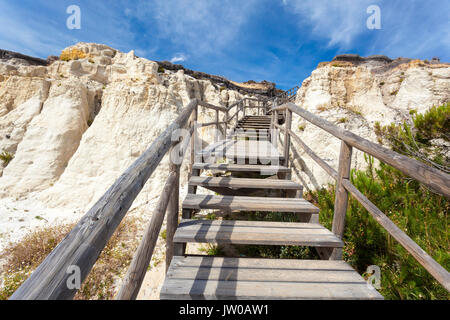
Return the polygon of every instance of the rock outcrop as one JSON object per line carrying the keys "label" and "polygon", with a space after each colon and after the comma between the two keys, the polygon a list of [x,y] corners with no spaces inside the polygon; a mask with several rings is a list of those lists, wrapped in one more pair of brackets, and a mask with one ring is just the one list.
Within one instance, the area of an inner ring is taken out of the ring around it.
{"label": "rock outcrop", "polygon": [[[354,55],[337,56],[333,61],[321,63],[317,69],[304,82],[296,97],[296,103],[311,112],[320,116],[337,125],[376,143],[377,139],[374,130],[374,126],[377,121],[382,125],[386,125],[410,120],[412,110],[422,113],[435,105],[440,105],[450,100],[450,65],[435,62],[429,63],[423,61],[400,58],[395,60],[390,59],[384,56],[375,56],[364,58]],[[293,130],[321,157],[334,168],[338,167],[340,141],[321,129],[295,115],[293,123]],[[333,181],[322,169],[298,147],[295,163],[298,167],[304,169],[296,172],[297,179],[310,189],[320,188]],[[367,166],[362,153],[355,150],[353,158],[353,168],[363,169]]]}
{"label": "rock outcrop", "polygon": [[[158,63],[134,56],[134,52],[123,53],[104,45],[81,43],[64,50],[61,59],[47,65],[34,65],[18,58],[0,59],[0,151],[13,155],[12,161],[6,167],[0,160],[0,202],[1,248],[7,241],[16,239],[35,226],[53,222],[56,217],[76,220],[89,209],[130,164],[139,157],[159,134],[175,119],[182,108],[193,98],[201,99],[212,104],[225,106],[241,99],[245,96],[236,90],[220,89],[210,80],[199,80],[185,74],[183,70],[158,72]],[[168,173],[168,161],[166,157],[146,185],[143,191],[133,206],[149,215],[151,209],[146,205],[158,197]],[[215,111],[200,108],[199,120],[207,122],[215,121]],[[207,127],[201,130],[206,140],[210,134]],[[50,212],[60,211],[58,215]]]}
{"label": "rock outcrop", "polygon": [[[139,157],[191,99],[196,98],[217,105],[227,106],[247,96],[262,94],[270,97],[277,92],[274,85],[267,82],[238,84],[223,78],[208,75],[165,63],[160,63],[137,57],[133,52],[123,53],[107,46],[98,44],[80,43],[64,50],[61,59],[52,58],[35,62],[23,56],[4,54],[0,55],[0,150],[14,157],[8,164],[0,162],[0,249],[10,240],[17,240],[33,227],[51,224],[57,221],[78,220],[99,198],[130,164]],[[407,59],[392,60],[382,56],[364,58],[346,54],[320,65],[303,84],[296,97],[296,103],[336,124],[372,141],[378,141],[373,129],[376,121],[383,125],[408,120],[413,109],[420,113],[435,105],[439,105],[450,100],[450,66],[435,60],[430,63]],[[333,167],[337,168],[340,141],[295,115],[292,128],[314,150]],[[319,188],[333,181],[301,149],[295,148],[295,177],[309,189]],[[156,202],[168,173],[167,156],[150,179],[133,205],[133,211],[147,216]],[[215,121],[215,111],[200,107],[199,122]],[[353,168],[365,168],[365,162],[361,153],[355,152]],[[201,128],[205,143],[212,140],[212,128]],[[183,182],[188,172],[183,168]]]}

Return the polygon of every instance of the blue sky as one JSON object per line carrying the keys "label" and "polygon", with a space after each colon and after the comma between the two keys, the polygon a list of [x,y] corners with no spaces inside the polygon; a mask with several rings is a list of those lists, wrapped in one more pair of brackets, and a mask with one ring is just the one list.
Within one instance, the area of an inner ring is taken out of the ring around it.
{"label": "blue sky", "polygon": [[[450,1],[446,0],[234,0],[114,0],[77,1],[73,0],[0,0],[0,48],[45,58],[49,55],[59,55],[62,49],[79,41],[103,43],[125,52],[135,50],[137,55],[153,60],[173,60],[191,69],[224,76],[235,81],[264,80],[276,82],[279,88],[286,89],[299,84],[323,61],[330,61],[336,54],[353,53],[362,55],[383,54],[392,58],[403,57],[427,59],[437,56],[443,61],[450,62]],[[69,30],[66,26],[67,15],[66,10],[69,5],[78,5],[81,10],[81,30]],[[381,10],[381,30],[369,30],[365,24],[369,16],[366,9],[371,5],[377,5]]]}

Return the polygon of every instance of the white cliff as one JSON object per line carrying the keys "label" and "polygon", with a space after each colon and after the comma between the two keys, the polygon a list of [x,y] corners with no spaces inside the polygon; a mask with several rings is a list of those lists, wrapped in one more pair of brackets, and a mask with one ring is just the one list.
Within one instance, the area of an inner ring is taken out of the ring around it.
{"label": "white cliff", "polygon": [[[193,79],[182,71],[158,73],[158,63],[137,57],[132,52],[126,54],[103,45],[80,43],[65,50],[68,61],[56,61],[48,67],[27,65],[24,61],[14,59],[0,62],[0,152],[5,151],[15,156],[6,167],[0,162],[0,250],[9,241],[18,239],[36,226],[49,225],[56,221],[75,221],[90,208],[130,164],[137,159],[177,116],[181,109],[194,97],[216,105],[224,105],[240,100],[243,96],[236,91],[218,88],[210,81]],[[159,195],[167,176],[168,162],[166,157],[150,179],[133,205],[142,214],[151,215],[151,205]],[[199,121],[209,122],[215,120],[215,112],[199,107]],[[210,129],[203,129],[202,135],[210,139]],[[183,176],[187,173],[184,167]]]}
{"label": "white cliff", "polygon": [[[407,61],[403,63],[374,61],[368,58],[364,63],[353,63],[345,61],[333,61],[329,63],[321,63],[303,83],[297,94],[295,103],[309,111],[339,126],[373,142],[378,142],[374,130],[374,126],[377,121],[382,125],[387,125],[393,123],[400,123],[411,118],[410,111],[414,110],[422,114],[431,107],[450,101],[450,64],[432,64],[417,60]],[[293,129],[310,148],[330,165],[337,169],[340,149],[340,141],[323,130],[295,115],[292,125]],[[297,146],[299,156],[294,162],[297,167],[303,169],[298,171],[293,176],[300,181],[309,189],[317,189],[335,181],[301,149]],[[354,150],[352,168],[363,169],[367,166],[362,152]]]}

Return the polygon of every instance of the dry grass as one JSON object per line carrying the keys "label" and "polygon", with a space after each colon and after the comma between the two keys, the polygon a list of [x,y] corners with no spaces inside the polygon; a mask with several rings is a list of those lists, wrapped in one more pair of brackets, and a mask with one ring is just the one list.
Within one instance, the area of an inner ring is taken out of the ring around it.
{"label": "dry grass", "polygon": [[323,62],[319,63],[317,68],[320,68],[328,66],[337,67],[347,68],[348,67],[353,67],[355,66],[353,63],[345,61],[332,61],[330,62]]}
{"label": "dry grass", "polygon": [[259,83],[241,83],[235,82],[230,80],[231,83],[237,86],[244,88],[250,89],[254,89],[267,90],[269,87],[263,84]]}
{"label": "dry grass", "polygon": [[[115,284],[118,279],[122,278],[128,267],[138,244],[138,240],[135,235],[138,231],[137,218],[126,218],[121,224],[112,237],[103,251],[75,298],[80,300],[97,299],[112,299],[116,290]],[[6,264],[2,271],[3,284],[0,289],[0,300],[7,300],[14,292],[28,277],[32,272],[70,231],[74,224],[40,229],[28,235],[21,241],[12,245],[6,249],[0,257],[6,259]]]}
{"label": "dry grass", "polygon": [[323,104],[321,104],[317,106],[317,110],[320,112],[322,112],[333,109],[333,106],[325,103]]}
{"label": "dry grass", "polygon": [[64,61],[68,61],[82,59],[87,58],[88,56],[86,53],[78,49],[67,49],[63,51],[62,52],[60,56],[60,60]]}

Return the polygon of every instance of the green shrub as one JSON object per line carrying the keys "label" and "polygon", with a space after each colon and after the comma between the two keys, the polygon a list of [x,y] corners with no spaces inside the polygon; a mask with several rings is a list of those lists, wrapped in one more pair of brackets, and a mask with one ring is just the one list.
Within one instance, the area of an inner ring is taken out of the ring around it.
{"label": "green shrub", "polygon": [[158,69],[158,73],[165,73],[165,69],[161,66],[159,66]]}
{"label": "green shrub", "polygon": [[[382,163],[379,169],[373,168],[373,159],[368,159],[370,165],[366,171],[352,171],[351,181],[366,196],[400,228],[404,231],[420,246],[445,268],[450,270],[450,259],[448,235],[448,223],[441,223],[447,220],[450,204],[445,198],[432,193],[415,181],[411,181],[397,170]],[[380,293],[387,299],[449,299],[450,295],[412,256],[385,231],[359,203],[356,199],[350,196],[347,214],[343,256],[360,274],[364,273],[369,265],[378,265],[381,270],[381,286]],[[320,216],[320,222],[329,229],[332,225],[335,193],[334,186],[308,194],[307,199],[313,202],[321,209]]]}
{"label": "green shrub", "polygon": [[448,171],[449,161],[445,155],[447,150],[445,146],[437,146],[431,145],[430,141],[434,139],[442,139],[446,141],[450,141],[450,104],[448,103],[438,107],[433,107],[423,114],[412,114],[412,126],[406,122],[400,125],[394,124],[382,127],[379,123],[376,123],[374,129],[380,143],[385,139],[394,151],[410,156],[436,167],[441,170]]}
{"label": "green shrub", "polygon": [[5,168],[11,161],[14,157],[13,154],[10,153],[4,150],[0,155],[0,161],[1,159]]}

